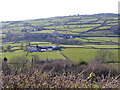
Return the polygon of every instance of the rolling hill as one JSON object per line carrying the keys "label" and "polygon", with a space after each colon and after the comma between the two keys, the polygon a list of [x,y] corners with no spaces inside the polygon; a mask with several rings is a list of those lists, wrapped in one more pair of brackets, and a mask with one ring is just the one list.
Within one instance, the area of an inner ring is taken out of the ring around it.
{"label": "rolling hill", "polygon": [[107,13],[109,14],[102,13],[104,14],[85,15],[79,15],[67,16],[55,17],[39,19],[30,20],[16,21],[6,21],[0,22],[1,27],[0,27],[2,30],[2,32],[1,32],[4,38],[5,38],[6,34],[11,33],[16,33],[14,34],[23,33],[47,33],[51,34],[55,33],[60,34],[66,34],[79,35],[96,36],[114,36],[118,35],[114,32],[114,27],[118,25],[118,15],[116,14]]}

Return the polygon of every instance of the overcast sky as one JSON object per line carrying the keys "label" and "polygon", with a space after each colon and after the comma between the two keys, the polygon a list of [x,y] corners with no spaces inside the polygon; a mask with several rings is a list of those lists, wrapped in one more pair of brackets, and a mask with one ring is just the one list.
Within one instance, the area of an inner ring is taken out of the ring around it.
{"label": "overcast sky", "polygon": [[106,13],[118,13],[118,1],[120,0],[0,0],[0,12],[1,10],[0,17],[0,21],[11,21],[20,20],[33,19],[44,18],[58,16],[65,16],[78,14],[82,15],[85,14],[89,14]]}

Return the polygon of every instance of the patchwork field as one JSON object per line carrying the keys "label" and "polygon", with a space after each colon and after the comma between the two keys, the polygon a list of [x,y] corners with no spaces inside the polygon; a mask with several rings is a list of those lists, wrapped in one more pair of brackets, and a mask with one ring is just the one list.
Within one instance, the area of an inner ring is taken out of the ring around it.
{"label": "patchwork field", "polygon": [[[2,25],[2,30],[3,34],[8,33],[23,33],[27,32],[32,33],[52,33],[57,31],[59,34],[63,34],[66,33],[66,30],[69,31],[69,34],[74,34],[91,35],[92,32],[92,36],[93,35],[106,35],[106,33],[102,33],[102,34],[100,33],[103,32],[107,30],[108,35],[116,35],[116,34],[113,27],[117,25],[118,25],[118,15],[111,14],[101,15],[103,14],[98,15],[100,14],[96,15],[79,15],[73,16],[57,17],[45,18],[41,19],[29,20],[10,22],[0,22],[0,25]],[[4,37],[6,36],[4,35],[3,35]],[[75,32],[77,33],[72,33]],[[94,30],[94,34],[93,32]]]}
{"label": "patchwork field", "polygon": [[[119,60],[118,57],[118,49],[114,49],[114,48],[118,48],[118,45],[58,45],[64,47],[61,52],[68,58],[76,63],[79,63],[81,61],[92,62],[90,61],[94,60],[95,57],[99,49],[102,48],[100,49],[105,48],[109,48],[108,50],[113,53],[114,53],[114,54],[117,59],[115,60]],[[3,52],[2,54],[2,58],[7,57],[9,62],[11,62],[13,58],[18,56],[25,57],[29,60],[32,60],[33,56],[38,56],[40,60],[50,60],[61,59],[66,60],[66,58],[59,52],[61,51],[53,51],[41,52],[37,52],[29,53],[27,56],[27,52],[26,52],[22,50],[20,50],[21,42],[17,43],[9,42],[10,43],[6,43],[4,44],[3,42],[3,46],[5,46],[5,47],[9,45],[13,46],[12,47],[10,52]],[[34,46],[34,45],[38,44],[36,45],[43,46],[55,46],[55,44],[51,44],[50,42],[30,42],[30,44]],[[93,47],[98,48],[100,48],[98,49],[93,49]],[[26,45],[26,43],[21,43],[24,45]]]}
{"label": "patchwork field", "polygon": [[[99,48],[100,49],[106,49],[115,54],[116,57],[118,57],[118,49],[120,44],[119,39],[119,32],[117,27],[118,23],[118,15],[114,14],[96,14],[94,15],[76,15],[70,16],[56,17],[37,19],[32,20],[14,21],[10,21],[0,22],[1,27],[2,31],[1,31],[3,43],[0,45],[4,51],[3,53],[2,51],[2,58],[7,57],[10,61],[16,56],[23,56],[31,60],[34,55],[40,57],[40,60],[62,59],[66,60],[65,56],[71,60],[75,62],[79,62],[82,60],[89,62],[94,59]],[[39,45],[40,46],[61,46],[63,47],[61,52],[59,51],[39,52],[35,52],[31,53],[26,56],[26,52],[20,48],[26,48],[25,46],[30,44],[33,46]],[[6,49],[10,49],[10,51],[6,51]],[[64,55],[60,54],[63,53]]]}

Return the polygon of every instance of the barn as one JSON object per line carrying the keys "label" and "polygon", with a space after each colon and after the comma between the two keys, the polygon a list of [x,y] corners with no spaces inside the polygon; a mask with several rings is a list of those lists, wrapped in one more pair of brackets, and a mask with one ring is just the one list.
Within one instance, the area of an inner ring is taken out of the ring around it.
{"label": "barn", "polygon": [[61,47],[57,46],[28,46],[27,48],[29,52],[44,52],[50,50],[61,50]]}

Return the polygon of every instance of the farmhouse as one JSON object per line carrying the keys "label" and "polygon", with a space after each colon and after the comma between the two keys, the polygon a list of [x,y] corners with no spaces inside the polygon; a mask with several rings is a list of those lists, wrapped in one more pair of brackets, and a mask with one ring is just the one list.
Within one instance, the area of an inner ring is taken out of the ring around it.
{"label": "farmhouse", "polygon": [[28,46],[27,48],[29,52],[44,52],[48,50],[60,50],[62,49],[58,46]]}

